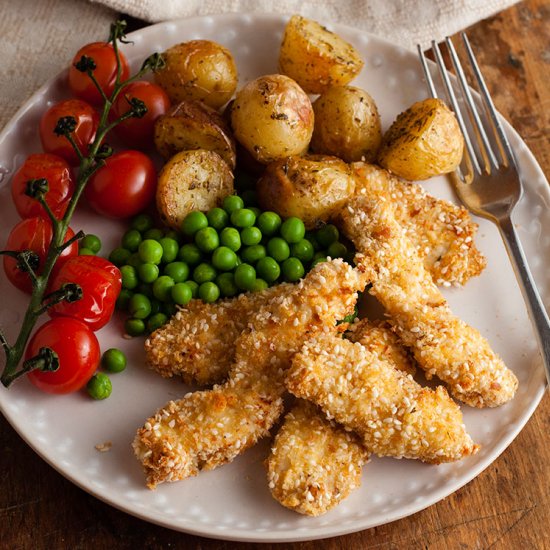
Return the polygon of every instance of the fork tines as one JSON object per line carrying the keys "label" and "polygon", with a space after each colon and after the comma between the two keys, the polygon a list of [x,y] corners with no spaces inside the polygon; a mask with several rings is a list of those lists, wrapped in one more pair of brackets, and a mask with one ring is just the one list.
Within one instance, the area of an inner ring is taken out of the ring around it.
{"label": "fork tines", "polygon": [[[476,102],[455,48],[450,38],[446,38],[445,42],[455,72],[456,80],[460,84],[461,97],[457,98],[452,78],[447,69],[440,47],[436,42],[432,41],[431,46],[447,98],[454,111],[465,141],[465,158],[468,168],[472,176],[489,173],[493,170],[498,170],[501,165],[507,166],[515,164],[513,153],[498,117],[496,110],[465,32],[461,34],[467,54],[478,88],[482,101]],[[418,45],[418,53],[425,76],[430,95],[434,97],[438,97],[436,86],[422,48]],[[483,106],[480,110],[478,106],[480,102]],[[468,123],[472,131],[468,132]],[[467,120],[462,112],[466,113]],[[497,157],[497,149],[500,161]]]}

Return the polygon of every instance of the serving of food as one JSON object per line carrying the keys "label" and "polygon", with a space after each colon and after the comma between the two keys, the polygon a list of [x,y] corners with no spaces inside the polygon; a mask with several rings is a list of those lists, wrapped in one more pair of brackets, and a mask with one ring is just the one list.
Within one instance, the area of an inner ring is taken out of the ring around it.
{"label": "serving of food", "polygon": [[[444,176],[460,164],[464,144],[453,115],[442,101],[423,98],[420,71],[413,56],[378,39],[341,26],[330,30],[302,17],[230,15],[157,25],[130,35],[134,43],[122,45],[112,83],[87,57],[105,60],[110,52],[82,49],[69,73],[50,81],[15,118],[0,137],[0,165],[17,174],[0,192],[14,194],[2,204],[2,224],[9,236],[4,267],[11,283],[36,298],[43,272],[52,274],[35,310],[23,317],[27,299],[4,279],[0,284],[6,299],[0,318],[5,350],[42,310],[53,317],[31,337],[22,369],[29,373],[0,394],[1,410],[32,447],[61,472],[93,494],[137,516],[174,528],[218,538],[270,541],[301,540],[337,535],[388,522],[426,507],[471,480],[509,444],[528,419],[543,394],[544,380],[523,303],[498,235],[489,223],[473,219],[456,201]],[[549,195],[535,161],[512,129],[508,130],[532,183],[519,210],[527,253],[543,259],[548,252],[540,240],[541,196]],[[110,113],[96,107],[121,89]],[[141,67],[152,75],[121,87]],[[88,75],[96,74],[102,93],[86,84]],[[44,246],[53,237],[59,250],[54,257]],[[71,195],[84,193],[74,217]],[[534,265],[536,279],[543,277],[543,261]],[[6,387],[20,375],[10,366]],[[81,163],[76,180],[70,166]]]}

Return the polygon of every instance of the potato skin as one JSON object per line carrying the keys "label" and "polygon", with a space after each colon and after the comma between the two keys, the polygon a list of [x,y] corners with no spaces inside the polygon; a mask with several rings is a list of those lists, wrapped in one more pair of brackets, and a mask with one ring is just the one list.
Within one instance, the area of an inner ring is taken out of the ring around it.
{"label": "potato skin", "polygon": [[204,211],[221,204],[224,197],[234,193],[233,180],[233,175],[225,161],[215,151],[197,150],[179,152],[166,163],[159,175],[156,197],[157,207],[162,220],[166,225],[179,230],[184,217],[192,210],[200,210]]}
{"label": "potato skin", "polygon": [[334,86],[323,93],[313,104],[315,119],[314,130],[311,142],[311,149],[316,153],[334,155],[348,162],[353,162],[363,160],[371,162],[375,159],[382,140],[382,136],[380,118],[377,107],[372,97],[365,91],[359,88],[350,86]]}
{"label": "potato skin", "polygon": [[235,169],[236,159],[236,148],[235,141],[228,126],[222,116],[214,110],[201,103],[193,101],[182,101],[177,105],[173,106],[168,113],[159,117],[155,123],[154,141],[157,151],[167,160],[180,151],[202,149],[215,151],[226,161],[231,169]]}
{"label": "potato skin", "polygon": [[287,76],[276,74],[263,76],[247,83],[237,94],[231,109],[231,124],[235,137],[255,159],[264,164],[293,155],[299,155],[306,151],[310,142],[314,124],[314,116],[310,99],[297,83]]}
{"label": "potato skin", "polygon": [[155,72],[154,76],[156,83],[164,89],[174,104],[184,100],[192,100],[201,101],[213,108],[218,109],[230,100],[236,89],[238,81],[237,69],[231,51],[216,42],[205,40],[194,40],[172,46],[162,54],[165,61],[165,67]]}
{"label": "potato skin", "polygon": [[357,50],[350,44],[334,33],[328,30],[316,22],[294,14],[290,19],[286,26],[279,54],[279,70],[294,79],[307,92],[313,94],[322,93],[332,86],[341,86],[347,84],[358,75],[364,64]]}
{"label": "potato skin", "polygon": [[409,180],[423,180],[438,175],[454,171],[460,163],[463,156],[464,140],[454,113],[440,99],[430,98],[416,103],[399,115],[383,137],[383,141],[378,157],[379,164],[396,175]]}
{"label": "potato skin", "polygon": [[295,216],[301,218],[308,229],[314,228],[321,222],[327,221],[344,205],[355,190],[355,181],[350,166],[338,158],[320,155],[308,155],[303,157],[295,156],[269,164],[257,184],[257,191],[260,204],[262,208],[275,211],[284,217]]}

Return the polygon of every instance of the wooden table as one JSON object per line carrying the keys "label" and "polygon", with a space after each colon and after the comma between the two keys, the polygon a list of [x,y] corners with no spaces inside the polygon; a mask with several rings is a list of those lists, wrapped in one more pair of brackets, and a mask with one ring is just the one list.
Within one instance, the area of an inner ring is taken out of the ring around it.
{"label": "wooden table", "polygon": [[[466,486],[443,501],[406,519],[351,535],[321,541],[287,544],[285,548],[327,550],[369,548],[380,550],[395,550],[403,548],[446,549],[550,549],[550,397],[547,393],[535,414],[515,441],[487,470]],[[0,423],[0,525],[0,548],[9,549],[146,548],[249,549],[260,545],[215,541],[176,532],[144,522],[106,505],[73,485],[44,462],[26,445],[2,417]],[[472,27],[468,32],[499,110],[508,118],[527,143],[550,180],[550,3],[546,0],[529,0]],[[266,550],[279,545],[262,545]]]}

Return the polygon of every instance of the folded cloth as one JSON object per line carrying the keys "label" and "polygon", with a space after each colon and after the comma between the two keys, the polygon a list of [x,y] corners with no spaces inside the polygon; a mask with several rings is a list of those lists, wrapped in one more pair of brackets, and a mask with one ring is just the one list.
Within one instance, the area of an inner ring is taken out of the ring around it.
{"label": "folded cloth", "polygon": [[191,16],[235,12],[253,13],[268,12],[287,14],[298,13],[326,24],[333,23],[341,23],[363,29],[407,48],[414,48],[417,43],[427,47],[432,39],[440,40],[461,30],[514,4],[518,0],[277,0],[205,0],[90,0],[147,21],[154,22]]}

